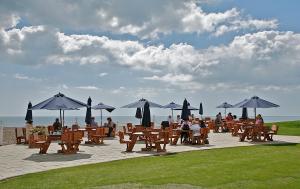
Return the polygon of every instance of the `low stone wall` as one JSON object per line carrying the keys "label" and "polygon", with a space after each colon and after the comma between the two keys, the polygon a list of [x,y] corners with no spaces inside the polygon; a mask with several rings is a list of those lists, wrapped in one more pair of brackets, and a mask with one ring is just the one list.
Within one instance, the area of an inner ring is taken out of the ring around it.
{"label": "low stone wall", "polygon": [[4,127],[3,130],[3,140],[2,145],[14,144],[16,143],[15,134],[15,128],[13,127]]}

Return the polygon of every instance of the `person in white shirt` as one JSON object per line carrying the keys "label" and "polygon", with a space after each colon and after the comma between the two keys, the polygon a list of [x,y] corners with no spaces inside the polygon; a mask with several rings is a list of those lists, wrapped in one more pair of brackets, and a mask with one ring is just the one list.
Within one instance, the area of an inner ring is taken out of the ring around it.
{"label": "person in white shirt", "polygon": [[171,115],[169,115],[168,118],[169,125],[171,125],[175,122],[174,121]]}
{"label": "person in white shirt", "polygon": [[190,130],[192,130],[193,134],[193,135],[197,135],[200,134],[200,127],[199,123],[198,123],[195,121],[193,121],[191,127],[190,125]]}
{"label": "person in white shirt", "polygon": [[181,124],[181,120],[180,115],[177,115],[176,123],[177,122],[179,124]]}

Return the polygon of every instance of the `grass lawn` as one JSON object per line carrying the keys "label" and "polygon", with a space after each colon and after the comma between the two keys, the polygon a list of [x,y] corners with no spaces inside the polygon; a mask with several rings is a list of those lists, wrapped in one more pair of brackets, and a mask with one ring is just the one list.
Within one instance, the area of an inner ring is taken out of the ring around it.
{"label": "grass lawn", "polygon": [[111,162],[94,164],[53,170],[39,173],[29,174],[1,181],[0,182],[0,188],[6,189],[29,188],[35,189],[48,188],[113,188],[223,188],[227,188],[234,189],[241,188],[245,189],[252,188],[258,189],[263,188],[300,188],[300,144],[286,144],[282,145],[263,145],[247,147],[241,147],[188,152],[168,155],[137,158]]}
{"label": "grass lawn", "polygon": [[300,121],[289,121],[285,122],[281,122],[271,123],[267,123],[267,125],[270,125],[275,124],[279,126],[279,129],[278,134],[281,135],[287,135],[300,136]]}

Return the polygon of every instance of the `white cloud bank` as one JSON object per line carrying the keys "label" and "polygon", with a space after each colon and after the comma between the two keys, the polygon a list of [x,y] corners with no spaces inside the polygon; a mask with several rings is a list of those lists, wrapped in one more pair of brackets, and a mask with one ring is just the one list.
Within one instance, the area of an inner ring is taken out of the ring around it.
{"label": "white cloud bank", "polygon": [[[206,13],[197,5],[197,1],[159,1],[162,6],[157,6],[156,1],[146,1],[142,8],[133,13],[132,9],[139,5],[141,1],[136,1],[133,7],[123,2],[110,1],[110,3],[97,1],[87,4],[76,2],[70,4],[66,1],[49,1],[45,2],[33,1],[27,1],[24,10],[14,11],[14,15],[10,11],[18,8],[3,0],[0,15],[8,14],[0,20],[0,56],[3,63],[29,64],[33,65],[54,64],[66,64],[70,63],[84,65],[112,64],[118,66],[149,71],[150,76],[144,78],[145,80],[158,81],[183,88],[194,88],[201,89],[205,85],[224,83],[231,86],[239,86],[239,84],[270,86],[278,86],[295,85],[300,78],[298,71],[300,67],[300,34],[291,32],[263,31],[237,36],[227,45],[213,46],[203,49],[198,49],[188,44],[183,43],[173,44],[167,47],[163,45],[146,45],[139,41],[123,40],[114,40],[105,36],[89,35],[71,35],[61,32],[65,29],[60,20],[69,28],[81,29],[83,27],[96,26],[111,32],[122,33],[129,33],[142,37],[156,37],[161,33],[179,32],[196,33],[208,32],[214,35],[220,35],[226,32],[246,29],[255,30],[260,30],[276,28],[277,20],[257,20],[247,16],[243,16],[240,11],[235,8],[219,13]],[[32,23],[42,24],[17,28],[15,27],[25,14]],[[45,15],[39,16],[45,7],[50,10],[55,7],[64,7],[64,11],[60,10],[47,11]],[[82,87],[82,89],[96,89],[92,86]],[[27,6],[32,8],[32,12],[26,11]],[[89,7],[89,14],[82,16]],[[105,76],[105,72],[98,76]],[[52,15],[46,15],[49,11]],[[33,9],[38,7],[43,9]]]}
{"label": "white cloud bank", "polygon": [[[9,30],[0,29],[0,55],[5,62],[23,64],[58,64],[77,63],[82,65],[91,64],[110,64],[149,71],[157,74],[144,78],[148,80],[157,80],[165,82],[170,82],[174,85],[180,83],[196,82],[200,85],[204,83],[218,83],[222,82],[229,83],[260,83],[264,85],[273,85],[275,81],[277,85],[295,84],[299,79],[298,71],[300,67],[300,34],[291,32],[265,31],[237,36],[227,45],[214,46],[204,49],[198,49],[185,43],[173,44],[168,47],[161,45],[145,45],[139,41],[121,40],[114,40],[104,36],[80,35],[67,35],[61,32],[42,26],[32,26],[19,29],[13,28]],[[104,76],[107,74],[103,73],[99,76]]]}
{"label": "white cloud bank", "polygon": [[208,33],[217,36],[234,31],[275,29],[278,24],[276,19],[264,20],[255,19],[243,14],[236,7],[222,12],[205,12],[201,7],[202,2],[195,0],[184,1],[180,0],[154,0],[150,1],[132,0],[114,0],[106,1],[90,0],[88,3],[84,1],[41,1],[35,0],[19,1],[15,4],[11,1],[5,0],[1,2],[0,15],[13,15],[14,17],[0,19],[0,25],[7,27],[11,25],[6,21],[12,18],[15,24],[17,19],[22,18],[29,21],[33,25],[44,25],[69,31],[88,31],[92,30],[97,31],[111,32],[117,34],[128,34],[136,36],[142,39],[151,38],[156,38],[163,34],[169,34],[173,32],[182,33],[199,33],[197,34]]}

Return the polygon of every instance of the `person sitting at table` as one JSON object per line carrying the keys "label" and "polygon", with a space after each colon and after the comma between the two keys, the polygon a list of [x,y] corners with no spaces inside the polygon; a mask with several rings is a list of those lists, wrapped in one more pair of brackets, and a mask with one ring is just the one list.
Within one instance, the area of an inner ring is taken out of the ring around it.
{"label": "person sitting at table", "polygon": [[219,128],[222,127],[222,116],[220,111],[216,116],[215,123],[215,128],[214,132],[219,132]]}
{"label": "person sitting at table", "polygon": [[233,115],[233,121],[236,121],[237,117],[236,115]]}
{"label": "person sitting at table", "polygon": [[56,118],[54,123],[53,124],[53,128],[54,132],[61,131],[62,127],[61,123],[60,123],[58,118]]}
{"label": "person sitting at table", "polygon": [[104,123],[104,127],[108,127],[109,129],[107,136],[110,137],[113,130],[114,129],[116,128],[116,124],[113,122],[111,117],[108,117],[107,119],[107,123]]}
{"label": "person sitting at table", "polygon": [[91,117],[91,124],[90,122],[91,127],[98,127],[98,123],[95,121],[95,117]]}
{"label": "person sitting at table", "polygon": [[204,121],[202,119],[199,124],[200,128],[206,128],[206,125]]}
{"label": "person sitting at table", "polygon": [[225,121],[232,121],[233,119],[232,113],[230,111],[225,119],[227,120]]}
{"label": "person sitting at table", "polygon": [[193,133],[193,135],[201,133],[200,132],[200,127],[199,123],[195,122],[197,121],[192,121],[192,126],[191,124],[190,129]]}
{"label": "person sitting at table", "polygon": [[174,122],[174,120],[170,114],[168,117],[169,126],[170,124],[171,126]]}
{"label": "person sitting at table", "polygon": [[183,123],[182,122],[180,115],[177,115],[176,123],[177,122],[179,124]]}
{"label": "person sitting at table", "polygon": [[262,114],[258,114],[256,118],[256,120],[255,125],[259,126],[263,126],[264,125],[264,121],[261,115]]}
{"label": "person sitting at table", "polygon": [[181,136],[181,142],[183,141],[185,143],[189,142],[188,141],[189,132],[190,128],[190,122],[189,124],[188,120],[184,120],[181,126],[181,131],[182,129]]}

